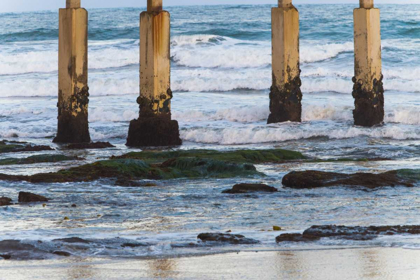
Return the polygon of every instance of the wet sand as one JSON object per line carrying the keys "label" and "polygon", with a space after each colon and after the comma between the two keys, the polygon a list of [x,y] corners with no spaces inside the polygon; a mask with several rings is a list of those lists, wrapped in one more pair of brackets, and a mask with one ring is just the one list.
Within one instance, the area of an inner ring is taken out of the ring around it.
{"label": "wet sand", "polygon": [[315,250],[287,251],[244,252],[194,257],[186,257],[163,259],[127,260],[91,259],[78,259],[74,258],[39,261],[0,261],[0,279],[4,280],[21,279],[312,279],[405,279],[420,279],[420,250],[412,250],[397,248],[363,248],[359,249]]}

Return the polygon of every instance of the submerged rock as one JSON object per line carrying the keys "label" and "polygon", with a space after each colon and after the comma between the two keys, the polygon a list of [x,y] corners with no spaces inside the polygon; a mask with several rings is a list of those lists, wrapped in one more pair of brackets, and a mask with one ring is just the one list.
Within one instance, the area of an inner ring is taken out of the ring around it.
{"label": "submerged rock", "polygon": [[52,241],[56,242],[71,243],[82,243],[86,244],[91,243],[90,241],[77,237],[69,237],[71,238],[56,239]]}
{"label": "submerged rock", "polygon": [[126,248],[131,248],[144,247],[149,246],[149,244],[141,243],[123,243],[121,246],[121,247]]}
{"label": "submerged rock", "polygon": [[48,151],[53,150],[51,147],[47,146],[38,146],[24,142],[8,141],[0,141],[0,154],[3,153],[14,153],[21,152],[44,151]]}
{"label": "submerged rock", "polygon": [[0,197],[0,206],[7,206],[13,204],[11,203],[12,201],[13,200],[7,197]]}
{"label": "submerged rock", "polygon": [[320,238],[307,235],[299,234],[283,234],[275,238],[277,243],[286,242],[305,242],[316,241],[320,239]]}
{"label": "submerged rock", "polygon": [[4,259],[14,259],[18,260],[31,259],[41,259],[45,258],[46,252],[41,250],[30,244],[23,243],[19,240],[4,240],[0,242],[0,256]]}
{"label": "submerged rock", "polygon": [[67,257],[71,256],[72,255],[68,252],[64,251],[54,251],[53,254],[55,255]]}
{"label": "submerged rock", "polygon": [[43,196],[27,192],[20,192],[19,195],[18,201],[21,203],[42,202],[48,202],[49,200],[49,199]]}
{"label": "submerged rock", "polygon": [[91,143],[76,143],[70,144],[66,146],[66,149],[72,150],[79,149],[103,149],[108,148],[112,148],[116,147],[108,142],[93,142]]}
{"label": "submerged rock", "polygon": [[379,236],[384,235],[407,234],[416,235],[420,234],[420,226],[416,225],[408,226],[381,226],[359,227],[353,227],[330,225],[325,226],[313,226],[302,233],[304,234],[282,234],[276,238],[277,243],[284,242],[301,242],[316,241],[326,237],[350,240],[371,240],[376,238]]}
{"label": "submerged rock", "polygon": [[9,260],[13,257],[9,254],[0,254],[0,258],[3,258],[5,260]]}
{"label": "submerged rock", "polygon": [[122,178],[116,180],[115,184],[116,186],[127,187],[151,187],[158,186],[154,183],[150,182],[143,182],[130,180]]}
{"label": "submerged rock", "polygon": [[402,177],[398,171],[391,171],[379,174],[365,173],[346,174],[329,172],[313,171],[301,171],[297,172],[292,172],[283,177],[282,183],[286,187],[298,189],[329,187],[337,186],[364,187],[372,189],[380,187],[391,187],[400,186],[413,187],[414,182],[413,180]]}
{"label": "submerged rock", "polygon": [[24,164],[45,163],[49,163],[67,161],[76,160],[80,160],[80,158],[76,157],[71,157],[63,155],[34,155],[36,156],[32,156],[25,158],[9,158],[0,160],[0,165],[11,165]]}
{"label": "submerged rock", "polygon": [[215,242],[219,243],[236,244],[256,244],[260,242],[258,241],[253,239],[247,238],[246,237],[242,235],[238,235],[221,233],[203,233],[197,236],[197,238],[204,242]]}
{"label": "submerged rock", "polygon": [[222,193],[233,194],[251,193],[258,192],[267,192],[271,193],[279,191],[275,188],[264,184],[237,184],[231,189],[223,191]]}

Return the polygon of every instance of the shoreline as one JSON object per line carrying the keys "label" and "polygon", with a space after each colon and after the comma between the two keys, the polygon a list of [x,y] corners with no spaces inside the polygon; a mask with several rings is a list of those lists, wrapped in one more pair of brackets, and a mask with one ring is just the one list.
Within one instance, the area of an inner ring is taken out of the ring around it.
{"label": "shoreline", "polygon": [[35,261],[0,261],[0,275],[7,275],[7,280],[30,279],[339,279],[417,279],[420,272],[420,250],[374,247],[376,248],[365,248],[306,250],[261,251],[257,252],[244,251],[240,252],[200,256],[168,258],[144,259],[137,260],[129,259],[87,259],[75,258]]}

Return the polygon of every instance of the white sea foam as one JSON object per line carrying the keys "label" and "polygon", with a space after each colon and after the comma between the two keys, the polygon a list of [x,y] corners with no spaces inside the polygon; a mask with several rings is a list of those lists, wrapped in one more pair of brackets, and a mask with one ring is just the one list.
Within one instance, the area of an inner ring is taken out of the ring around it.
{"label": "white sea foam", "polygon": [[[25,79],[6,79],[0,80],[0,97],[18,97],[29,96],[33,97],[38,96],[48,96],[52,97],[57,96],[58,92],[57,78],[56,75],[51,75],[46,78],[42,77],[36,77]],[[98,74],[96,77],[93,73],[89,79],[90,94],[93,96],[120,95],[133,94],[138,94],[139,90],[138,82],[138,78],[120,78],[117,76],[110,76]]]}
{"label": "white sea foam", "polygon": [[201,92],[216,91],[220,92],[225,91],[229,91],[237,89],[244,89],[267,90],[269,89],[271,82],[271,71],[268,69],[262,69],[252,70],[246,69],[238,70],[228,69],[224,70],[218,69],[196,69],[192,70],[188,69],[187,70],[181,69],[183,70],[175,70],[174,73],[171,86],[174,91],[194,91]]}
{"label": "white sea foam", "polygon": [[[193,35],[189,36],[176,36],[171,40],[173,60],[181,66],[212,68],[220,67],[227,68],[251,68],[266,67],[271,64],[271,43],[267,41],[254,41],[240,40],[214,35]],[[5,75],[31,73],[41,73],[57,71],[58,59],[58,51],[57,42],[45,41],[43,45],[38,42],[27,51],[27,45],[18,44],[10,45],[0,52],[0,60],[2,64],[0,75]],[[138,40],[112,40],[108,41],[89,41],[89,69],[103,69],[138,64],[139,60]],[[321,44],[311,41],[301,41],[301,62],[308,63],[330,59],[343,52],[352,51],[352,43],[334,44]]]}
{"label": "white sea foam", "polygon": [[240,128],[232,127],[220,129],[204,128],[192,128],[181,130],[181,136],[184,140],[198,143],[219,144],[225,145],[244,144],[251,144],[280,142],[318,137],[327,137],[331,139],[343,139],[364,136],[376,138],[387,138],[400,140],[411,139],[420,139],[420,131],[410,128],[403,128],[395,126],[387,126],[378,128],[370,129],[355,127],[350,126],[346,128],[340,127],[335,128],[330,126],[315,127],[306,125],[292,124],[285,123],[280,125],[270,126],[249,126],[245,128]]}
{"label": "white sea foam", "polygon": [[309,63],[314,62],[321,61],[333,58],[344,52],[351,52],[354,50],[354,46],[352,42],[348,42],[340,44],[339,43],[323,44],[319,44],[319,42],[309,41],[302,40],[300,50],[300,59],[302,63]]}
{"label": "white sea foam", "polygon": [[[58,68],[58,48],[57,44],[46,43],[47,45],[42,48],[35,48],[30,51],[20,52],[17,50],[12,51],[10,50],[0,52],[0,59],[2,66],[0,69],[0,75],[7,75],[31,73],[35,73],[56,72]],[[139,58],[138,43],[132,43],[127,46],[121,47],[118,45],[126,42],[120,40],[118,41],[114,41],[99,43],[95,42],[90,46],[89,53],[89,69],[102,69],[120,67],[139,63]]]}
{"label": "white sea foam", "polygon": [[12,116],[20,114],[25,114],[31,112],[30,109],[24,106],[20,106],[16,108],[4,109],[0,109],[0,116]]}
{"label": "white sea foam", "polygon": [[390,122],[406,124],[416,125],[420,124],[420,109],[416,107],[393,106],[391,110],[390,111],[386,111],[385,122]]}
{"label": "white sea foam", "polygon": [[[172,56],[175,62],[172,71],[172,90],[192,92],[220,92],[244,89],[269,91],[271,84],[271,45],[269,41],[248,41],[213,35],[191,35],[187,36],[173,36],[172,41]],[[45,41],[32,44],[20,43],[6,46],[0,52],[0,75],[8,75],[0,80],[0,97],[13,96],[57,96],[57,41]],[[90,41],[89,68],[100,70],[90,72],[90,92],[92,96],[132,94],[138,93],[138,74],[137,67],[120,69],[125,66],[139,63],[138,40],[111,40],[109,41]],[[302,75],[302,93],[327,92],[336,92],[350,94],[352,90],[353,65],[349,62],[339,69],[333,62],[312,63],[331,59],[342,53],[352,52],[353,42],[337,43],[322,43],[318,41],[301,40]],[[420,67],[403,67],[384,64],[384,85],[386,90],[393,91],[419,92],[420,82],[417,78],[420,74]],[[384,44],[404,48],[405,44],[401,44],[392,40],[385,40]],[[35,73],[18,77],[13,74]],[[413,42],[406,42],[412,48]]]}
{"label": "white sea foam", "polygon": [[[268,41],[242,41],[220,36],[209,36],[195,35],[193,36],[185,36],[177,37],[173,44],[172,55],[177,64],[190,67],[209,67],[213,68],[218,67],[233,68],[256,67],[263,67],[271,65],[271,43]],[[307,41],[301,41],[301,63],[308,63],[326,60],[335,57],[341,53],[346,52],[353,51],[353,43],[349,42],[338,44],[319,44],[319,42]],[[208,44],[212,40],[216,40],[218,44]]]}
{"label": "white sea foam", "polygon": [[93,109],[89,111],[89,122],[127,122],[132,120],[138,117],[138,112],[136,112],[129,110],[125,110],[122,114],[119,112],[115,112],[107,110],[105,110],[102,108],[98,107]]}
{"label": "white sea foam", "polygon": [[208,122],[209,121],[226,121],[244,123],[250,123],[263,121],[267,119],[269,112],[268,101],[267,104],[256,106],[245,106],[233,108],[221,109],[214,112],[206,112],[195,110],[189,110],[181,112],[174,112],[173,117],[178,120],[184,122],[192,122],[192,123],[200,121]]}

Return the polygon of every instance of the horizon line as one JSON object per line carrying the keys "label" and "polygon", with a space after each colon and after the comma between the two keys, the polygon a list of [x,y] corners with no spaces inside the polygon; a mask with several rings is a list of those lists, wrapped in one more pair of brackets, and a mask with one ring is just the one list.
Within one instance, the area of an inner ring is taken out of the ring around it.
{"label": "horizon line", "polygon": [[[276,7],[276,4],[213,4],[195,5],[197,4],[173,5],[169,4],[164,7],[190,7],[223,6],[271,6]],[[97,7],[91,8],[81,7],[83,8],[92,10],[95,9],[142,9],[146,10],[146,5],[138,7],[131,6],[113,7]],[[4,12],[0,11],[0,14],[10,14],[25,13],[38,12],[55,11],[58,9],[53,9],[34,10],[12,11],[6,11]],[[294,4],[294,6],[311,5],[351,5],[358,6],[358,4],[350,3],[303,3],[299,4]],[[375,4],[375,7],[379,6],[398,5],[420,5],[420,3],[385,3],[383,4]],[[64,8],[58,8],[63,10]]]}

